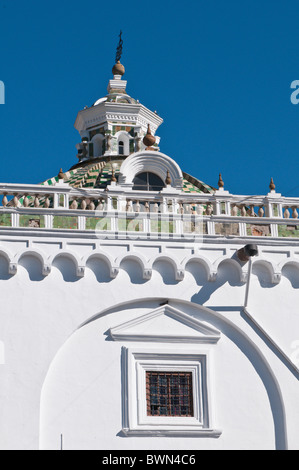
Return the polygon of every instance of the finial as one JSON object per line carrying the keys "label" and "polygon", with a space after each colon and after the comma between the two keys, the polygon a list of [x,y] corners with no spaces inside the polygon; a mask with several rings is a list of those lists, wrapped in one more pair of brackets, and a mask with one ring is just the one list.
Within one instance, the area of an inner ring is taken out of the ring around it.
{"label": "finial", "polygon": [[167,170],[167,176],[165,181],[166,185],[171,185],[171,179],[169,170]]}
{"label": "finial", "polygon": [[275,191],[276,186],[275,185],[272,177],[270,183],[269,187],[271,191]]}
{"label": "finial", "polygon": [[112,72],[114,76],[116,75],[120,75],[120,76],[124,75],[125,71],[125,70],[124,66],[120,63],[120,61],[122,54],[122,48],[123,44],[122,35],[122,31],[120,31],[119,38],[119,42],[117,48],[115,61],[115,65],[113,67]]}
{"label": "finial", "polygon": [[118,63],[120,61],[122,53],[123,40],[122,39],[122,31],[120,31],[119,38],[119,43],[117,47],[116,58],[115,62]]}
{"label": "finial", "polygon": [[218,185],[219,189],[224,188],[224,183],[222,179],[222,175],[220,174],[219,173],[219,178]]}
{"label": "finial", "polygon": [[149,148],[156,143],[156,139],[151,133],[150,124],[148,124],[147,134],[144,137],[143,142],[146,147]]}
{"label": "finial", "polygon": [[117,182],[117,180],[115,176],[115,171],[113,167],[112,170],[112,174],[111,181],[113,182]]}
{"label": "finial", "polygon": [[58,179],[60,180],[64,179],[64,174],[62,168],[61,168],[58,175]]}

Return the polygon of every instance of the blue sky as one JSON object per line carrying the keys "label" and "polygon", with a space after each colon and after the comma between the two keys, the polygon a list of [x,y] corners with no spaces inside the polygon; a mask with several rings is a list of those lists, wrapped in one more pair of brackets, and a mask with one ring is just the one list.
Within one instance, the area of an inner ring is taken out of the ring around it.
{"label": "blue sky", "polygon": [[78,111],[106,94],[107,85],[112,73],[119,31],[123,31],[124,47],[122,61],[126,68],[127,92],[164,118],[164,122],[158,130],[161,151],[175,159],[185,171],[212,185],[216,185],[221,171],[226,189],[235,194],[267,194],[270,178],[274,178],[277,190],[286,196],[299,196],[298,164],[299,148],[299,106],[291,103],[291,82],[299,79],[299,0],[254,0],[247,2],[233,0],[137,1],[63,1],[0,0],[0,17],[1,57],[0,78],[5,84],[5,105],[0,105],[0,134],[1,182],[38,183],[58,173],[61,166],[65,171],[77,162],[75,146],[81,138],[73,126]]}

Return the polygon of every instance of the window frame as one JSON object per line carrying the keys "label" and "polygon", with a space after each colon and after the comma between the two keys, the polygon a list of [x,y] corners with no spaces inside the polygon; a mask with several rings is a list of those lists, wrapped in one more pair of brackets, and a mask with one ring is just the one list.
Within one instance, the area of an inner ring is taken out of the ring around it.
{"label": "window frame", "polygon": [[[194,417],[193,402],[193,398],[194,394],[193,389],[193,373],[186,371],[178,371],[177,369],[172,371],[163,371],[159,370],[155,371],[151,370],[146,370],[146,396],[147,416],[189,417]],[[171,383],[174,379],[177,380],[175,384]],[[182,385],[182,379],[184,379],[184,383]],[[183,385],[183,393],[181,393],[182,389]],[[183,399],[183,403],[181,403],[182,397]],[[177,399],[178,403],[174,403]],[[187,403],[184,402],[186,398]]]}
{"label": "window frame", "polygon": [[124,155],[125,145],[123,140],[119,140],[118,143],[118,154],[120,155]]}
{"label": "window frame", "polygon": [[[211,400],[209,382],[209,366],[211,351],[191,351],[178,352],[178,350],[148,350],[122,347],[122,353],[123,413],[123,433],[127,436],[136,436],[140,435],[153,436],[205,436],[218,437],[221,432],[211,428],[212,417],[209,409]],[[181,416],[147,416],[146,375],[146,371],[175,372],[192,372],[193,406],[193,416],[189,417]]]}
{"label": "window frame", "polygon": [[[161,177],[161,176],[151,171],[141,171],[134,176],[133,181],[132,189],[138,191],[154,191],[159,192],[163,190],[166,186]],[[146,182],[145,184],[141,184],[136,182],[136,178],[140,177],[140,175],[146,177]],[[158,184],[152,184],[150,181],[151,177],[153,177],[157,178],[157,183],[160,183]]]}

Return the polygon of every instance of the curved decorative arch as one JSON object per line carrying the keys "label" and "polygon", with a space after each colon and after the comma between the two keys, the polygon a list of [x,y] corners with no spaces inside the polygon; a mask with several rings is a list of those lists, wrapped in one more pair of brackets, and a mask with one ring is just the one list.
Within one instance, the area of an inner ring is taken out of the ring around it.
{"label": "curved decorative arch", "polygon": [[15,262],[13,261],[13,257],[10,251],[5,248],[2,247],[0,251],[0,256],[1,256],[7,260],[8,264],[8,273],[12,275],[15,275],[17,271],[17,262]]}
{"label": "curved decorative arch", "polygon": [[155,269],[153,267],[156,262],[161,261],[165,261],[173,267],[176,281],[181,281],[184,279],[185,271],[184,267],[179,263],[179,261],[172,256],[171,257],[166,254],[159,254],[150,259],[149,264],[151,267],[151,269]]}
{"label": "curved decorative arch", "polygon": [[[46,255],[41,251],[37,249],[25,248],[27,249],[22,250],[16,254],[13,258],[11,262],[10,273],[15,274],[17,270],[17,266],[22,258],[26,256],[32,256],[36,258],[41,262],[42,268],[42,272],[43,276],[47,276],[50,272],[51,271],[51,267],[47,260]],[[12,273],[11,271],[12,268]]]}
{"label": "curved decorative arch", "polygon": [[241,283],[245,283],[247,279],[248,274],[247,267],[242,268],[238,261],[228,256],[227,256],[220,258],[213,263],[213,267],[216,272],[218,272],[219,268],[222,263],[226,262],[232,265],[237,270],[239,277]]}
{"label": "curved decorative arch", "polygon": [[150,172],[155,174],[165,181],[167,177],[167,172],[168,170],[171,180],[171,186],[177,189],[182,189],[183,181],[183,174],[178,164],[168,156],[159,152],[147,150],[147,151],[138,152],[133,154],[126,159],[120,167],[119,184],[128,186],[132,186],[134,177],[141,172]]}
{"label": "curved decorative arch", "polygon": [[[185,313],[188,308],[188,314],[191,318],[199,316],[205,322],[215,328],[234,342],[252,364],[263,385],[267,394],[271,410],[274,427],[275,441],[275,448],[278,450],[288,450],[285,405],[279,383],[276,377],[275,373],[263,352],[255,341],[239,326],[226,316],[215,310],[210,309],[204,306],[195,304],[189,301],[175,298],[172,298],[167,300],[172,306]],[[154,304],[160,305],[162,298],[152,297],[146,298],[138,298],[108,307],[89,318],[77,327],[77,331],[89,324],[101,318],[106,317],[118,311],[144,306],[148,307]],[[59,348],[52,361],[48,373],[52,373],[54,365],[59,363],[59,354],[63,351],[64,347],[73,338],[69,337],[64,344]],[[47,373],[42,389],[42,395],[46,390],[47,386],[48,374]]]}
{"label": "curved decorative arch", "polygon": [[111,278],[115,278],[117,275],[119,271],[119,266],[116,265],[110,255],[107,253],[99,251],[96,251],[98,252],[88,254],[81,259],[81,263],[84,268],[86,267],[87,263],[90,259],[97,258],[104,261],[107,265],[109,269],[110,275]]}
{"label": "curved decorative arch", "polygon": [[299,261],[295,260],[285,260],[281,262],[278,266],[281,271],[281,276],[288,279],[291,282],[292,286],[298,289],[299,285]]}
{"label": "curved decorative arch", "polygon": [[12,259],[12,256],[10,252],[4,248],[1,248],[0,251],[0,256],[3,256],[9,263]]}
{"label": "curved decorative arch", "polygon": [[270,261],[261,257],[259,257],[259,258],[253,261],[252,266],[253,267],[260,264],[261,265],[265,267],[268,271],[269,272],[272,284],[277,284],[280,282],[281,278],[281,267]]}
{"label": "curved decorative arch", "polygon": [[143,275],[143,279],[150,279],[152,274],[152,269],[150,263],[148,263],[145,257],[140,253],[136,253],[130,252],[132,253],[127,254],[124,256],[118,257],[116,260],[116,265],[120,267],[121,263],[127,260],[133,260],[137,262],[140,266],[142,270]]}
{"label": "curved decorative arch", "polygon": [[283,268],[289,265],[292,266],[296,267],[299,271],[299,261],[295,260],[291,260],[287,259],[282,261],[278,264],[278,268],[281,272]]}
{"label": "curved decorative arch", "polygon": [[207,274],[208,281],[214,281],[216,280],[217,272],[210,261],[206,258],[201,256],[197,256],[191,255],[187,257],[182,261],[181,265],[184,270],[186,270],[187,265],[190,263],[197,263],[203,265]]}
{"label": "curved decorative arch", "polygon": [[66,257],[73,261],[75,265],[76,269],[76,273],[78,277],[83,277],[85,272],[85,266],[82,262],[80,258],[77,256],[75,252],[63,250],[64,251],[59,251],[52,255],[48,258],[48,263],[52,266],[55,259],[59,257]]}

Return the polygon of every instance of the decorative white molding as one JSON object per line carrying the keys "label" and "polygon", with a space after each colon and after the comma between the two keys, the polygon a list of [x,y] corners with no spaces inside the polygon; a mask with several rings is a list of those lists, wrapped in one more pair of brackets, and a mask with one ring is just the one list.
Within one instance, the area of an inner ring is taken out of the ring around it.
{"label": "decorative white molding", "polygon": [[[122,431],[125,436],[150,436],[154,437],[165,436],[189,437],[193,436],[202,437],[217,437],[221,436],[221,431],[213,428],[211,421],[211,413],[209,409],[212,402],[209,382],[210,366],[209,356],[210,352],[204,351],[162,350],[134,349],[123,347],[122,352],[122,384],[123,422]],[[168,372],[175,371],[188,372],[192,374],[193,412],[193,417],[153,416],[147,416],[146,387],[146,371],[155,371]]]}
{"label": "decorative white molding", "polygon": [[128,186],[133,185],[134,176],[142,172],[151,172],[157,175],[165,182],[167,175],[167,171],[169,171],[171,182],[171,187],[181,191],[183,183],[183,174],[178,164],[168,156],[159,152],[148,150],[147,151],[139,152],[133,154],[124,161],[120,169],[119,182],[120,185]]}
{"label": "decorative white molding", "polygon": [[[162,252],[163,242],[153,240],[160,252],[156,255],[148,259],[143,255],[141,250],[135,248],[119,256],[114,259],[108,251],[104,251],[100,248],[94,249],[82,256],[71,250],[64,243],[55,253],[47,254],[47,243],[50,248],[53,241],[53,236],[48,234],[54,232],[56,238],[62,242],[67,234],[62,230],[52,230],[38,229],[40,240],[43,240],[44,250],[37,249],[31,239],[32,231],[28,228],[20,229],[15,233],[15,228],[2,228],[3,237],[13,236],[17,241],[21,233],[21,238],[27,247],[20,249],[13,253],[3,245],[1,246],[0,255],[5,258],[8,264],[8,273],[12,275],[17,274],[19,261],[24,256],[30,255],[40,260],[43,277],[51,274],[54,259],[58,256],[67,257],[74,262],[78,277],[84,276],[85,269],[89,259],[98,258],[105,261],[109,269],[111,278],[115,278],[118,274],[123,261],[131,259],[140,265],[142,273],[142,279],[150,280],[155,269],[155,263],[159,261],[169,264],[173,267],[175,281],[184,281],[188,265],[191,262],[205,267],[207,274],[207,281],[216,281],[219,268],[222,262],[227,262],[238,272],[240,283],[246,283],[248,275],[248,265],[241,266],[239,262],[226,254],[213,261],[202,255],[196,254],[183,257],[185,245],[181,244],[181,251],[177,249],[176,256],[166,251]],[[282,247],[280,246],[281,261],[277,262],[272,256],[276,254],[275,248],[269,253],[261,248],[259,256],[255,257],[252,263],[256,268],[260,265],[265,267],[269,273],[269,283],[278,284],[283,276],[283,269],[289,266],[295,266],[299,271],[299,261],[297,253],[288,248],[282,251]],[[79,238],[89,239],[90,237],[86,232],[80,231],[72,240]],[[234,245],[233,251],[238,249],[238,245]],[[117,241],[111,245],[116,247]],[[68,237],[71,232],[67,231]],[[134,244],[134,239],[130,243]]]}
{"label": "decorative white molding", "polygon": [[220,332],[196,319],[176,309],[169,305],[165,305],[135,319],[112,328],[109,330],[109,334],[112,339],[116,341],[140,341],[155,342],[178,343],[208,343],[213,344],[218,342],[220,338]]}
{"label": "decorative white molding", "polygon": [[[74,125],[80,134],[96,122],[99,125],[110,120],[130,123],[133,122],[141,124],[141,125],[145,131],[149,122],[152,129],[157,129],[162,124],[163,119],[155,113],[148,109],[140,103],[129,102],[125,103],[104,101],[96,100],[97,105],[79,111]],[[129,99],[132,99],[127,95],[123,95]]]}
{"label": "decorative white molding", "polygon": [[154,429],[134,429],[122,428],[123,434],[128,437],[182,437],[189,438],[193,437],[210,438],[219,438],[223,432],[221,430],[204,428],[205,429],[170,429],[164,430],[158,429],[160,430]]}

